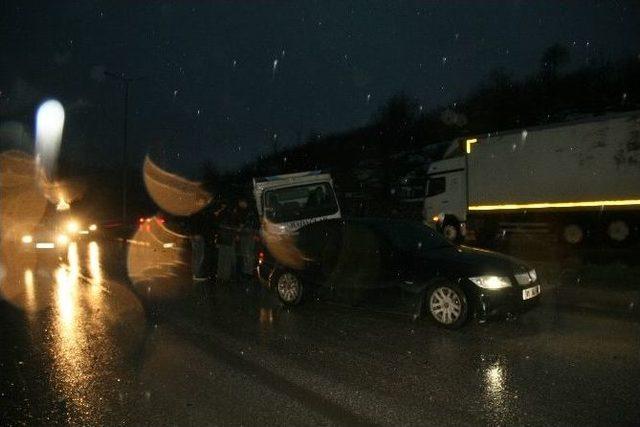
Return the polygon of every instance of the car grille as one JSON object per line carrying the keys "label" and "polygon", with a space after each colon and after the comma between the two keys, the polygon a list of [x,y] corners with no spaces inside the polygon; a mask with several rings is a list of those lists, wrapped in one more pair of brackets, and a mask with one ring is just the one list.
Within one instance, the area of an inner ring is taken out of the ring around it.
{"label": "car grille", "polygon": [[536,269],[530,269],[532,270],[520,273],[514,275],[516,280],[518,284],[522,286],[526,286],[534,283],[537,279],[537,274],[535,270]]}

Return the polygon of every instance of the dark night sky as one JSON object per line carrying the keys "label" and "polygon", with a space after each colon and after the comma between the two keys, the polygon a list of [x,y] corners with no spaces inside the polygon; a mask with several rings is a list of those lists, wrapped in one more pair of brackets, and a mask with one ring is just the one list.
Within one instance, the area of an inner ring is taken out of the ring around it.
{"label": "dark night sky", "polygon": [[640,2],[550,1],[335,2],[265,1],[172,2],[136,1],[121,4],[105,1],[61,2],[4,2],[0,8],[0,113],[3,121],[18,120],[32,128],[35,108],[44,97],[57,97],[68,110],[63,146],[66,154],[77,160],[88,157],[92,162],[113,165],[118,163],[121,140],[123,93],[117,82],[103,79],[102,69],[145,78],[131,86],[130,109],[131,158],[139,160],[148,150],[163,163],[194,171],[207,158],[223,168],[235,167],[269,149],[275,133],[280,146],[293,144],[312,130],[329,133],[363,125],[391,95],[403,91],[426,108],[449,103],[475,87],[493,68],[503,67],[518,77],[536,72],[543,49],[557,41],[569,47],[573,68],[590,61],[640,55]]}

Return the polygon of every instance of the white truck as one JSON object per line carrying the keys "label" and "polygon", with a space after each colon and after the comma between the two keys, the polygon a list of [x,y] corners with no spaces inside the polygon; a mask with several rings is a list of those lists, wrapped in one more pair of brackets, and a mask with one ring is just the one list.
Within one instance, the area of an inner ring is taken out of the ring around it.
{"label": "white truck", "polygon": [[296,173],[279,175],[261,178],[254,178],[254,195],[261,226],[270,225],[270,231],[292,232],[310,223],[341,217],[341,213],[334,190],[332,178],[329,174],[318,171]]}
{"label": "white truck", "polygon": [[482,240],[514,233],[554,233],[563,241],[574,246],[590,238],[604,238],[618,244],[628,242],[637,237],[640,212],[640,111],[612,114],[553,125],[469,137],[453,141],[442,160],[430,164],[423,211],[425,222],[439,229],[450,240],[461,241],[467,236]]}
{"label": "white truck", "polygon": [[[280,298],[289,303],[301,297],[302,287],[295,275],[287,272],[302,268],[305,263],[305,256],[297,249],[295,236],[298,230],[306,225],[321,221],[341,218],[341,213],[334,190],[331,175],[317,171],[312,171],[254,179],[254,195],[260,223],[260,229],[254,239],[257,243],[255,273],[258,280],[269,288],[274,288],[274,282],[278,282],[277,289]],[[288,296],[283,296],[282,291]],[[290,302],[289,297],[293,298]]]}

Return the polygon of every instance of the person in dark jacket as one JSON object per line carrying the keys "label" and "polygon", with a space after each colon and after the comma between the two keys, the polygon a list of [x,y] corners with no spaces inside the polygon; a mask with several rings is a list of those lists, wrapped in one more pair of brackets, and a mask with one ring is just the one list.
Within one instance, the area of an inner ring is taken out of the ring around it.
{"label": "person in dark jacket", "polygon": [[190,232],[190,236],[192,244],[192,258],[193,276],[194,280],[204,280],[215,279],[216,275],[217,259],[217,252],[215,240],[219,229],[219,221],[220,212],[225,209],[226,205],[218,203],[211,203],[197,213],[191,216],[190,221],[191,228]]}

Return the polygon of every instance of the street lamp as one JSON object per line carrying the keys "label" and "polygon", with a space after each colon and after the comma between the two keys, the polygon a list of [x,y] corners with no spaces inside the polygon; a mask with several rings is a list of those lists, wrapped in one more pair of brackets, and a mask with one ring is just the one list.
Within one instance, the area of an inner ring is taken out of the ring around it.
{"label": "street lamp", "polygon": [[122,164],[122,219],[123,225],[126,224],[127,214],[127,171],[128,149],[127,151],[128,143],[128,104],[129,84],[142,79],[142,77],[134,78],[127,77],[124,73],[115,73],[105,70],[103,75],[122,82],[124,90],[124,110],[123,133]]}

